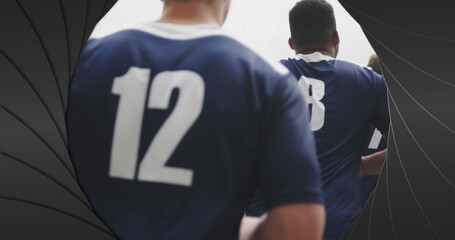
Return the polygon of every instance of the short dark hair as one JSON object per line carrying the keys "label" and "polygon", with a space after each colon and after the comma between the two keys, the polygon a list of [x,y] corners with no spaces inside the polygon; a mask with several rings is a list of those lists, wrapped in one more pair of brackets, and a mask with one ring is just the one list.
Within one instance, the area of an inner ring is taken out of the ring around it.
{"label": "short dark hair", "polygon": [[295,4],[295,6],[289,11],[289,21],[292,41],[296,44],[299,45],[307,43],[328,43],[333,32],[336,31],[336,23],[333,8],[329,3],[324,0],[301,0]]}

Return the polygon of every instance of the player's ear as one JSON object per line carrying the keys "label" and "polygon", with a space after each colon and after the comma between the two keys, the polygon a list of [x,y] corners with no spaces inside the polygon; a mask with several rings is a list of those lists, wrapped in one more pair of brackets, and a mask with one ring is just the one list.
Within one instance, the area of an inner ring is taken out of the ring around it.
{"label": "player's ear", "polygon": [[289,37],[288,42],[288,43],[291,49],[294,50],[295,50],[294,45],[291,37],[290,39]]}
{"label": "player's ear", "polygon": [[332,43],[335,45],[339,45],[340,41],[339,36],[337,31],[335,31],[337,30],[333,31],[332,36]]}

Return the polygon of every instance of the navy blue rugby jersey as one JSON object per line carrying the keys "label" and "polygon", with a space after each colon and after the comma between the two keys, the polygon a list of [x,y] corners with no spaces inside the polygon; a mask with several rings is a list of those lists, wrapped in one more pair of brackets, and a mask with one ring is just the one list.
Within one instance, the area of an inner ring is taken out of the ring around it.
{"label": "navy blue rugby jersey", "polygon": [[310,126],[315,136],[316,145],[322,174],[323,187],[327,218],[325,233],[326,238],[338,236],[347,228],[358,215],[361,209],[361,202],[359,168],[363,149],[368,140],[369,127],[371,123],[382,132],[387,131],[389,126],[389,117],[387,99],[387,89],[383,77],[366,67],[362,67],[349,62],[335,59],[317,52],[306,55],[299,54],[295,57],[280,61],[294,74],[299,81],[298,84],[307,102],[310,113]]}
{"label": "navy blue rugby jersey", "polygon": [[313,133],[309,128],[306,106],[294,76],[280,64],[267,61],[245,46],[225,34],[216,25],[180,25],[161,23],[148,23],[101,38],[90,40],[82,51],[70,87],[67,117],[70,151],[80,184],[98,215],[120,239],[185,239],[210,240],[237,239],[240,222],[255,187],[262,189],[267,209],[286,204],[305,202],[323,202],[323,197]]}

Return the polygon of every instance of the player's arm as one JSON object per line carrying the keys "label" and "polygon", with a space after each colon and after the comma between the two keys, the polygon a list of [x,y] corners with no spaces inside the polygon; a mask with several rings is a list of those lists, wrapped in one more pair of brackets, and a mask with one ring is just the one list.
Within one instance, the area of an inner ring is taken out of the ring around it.
{"label": "player's arm", "polygon": [[[387,88],[384,80],[381,75],[381,79],[377,79],[375,87],[377,91],[376,99],[377,101],[376,105],[374,109],[372,122],[381,132],[384,139],[387,140],[388,134],[389,124],[390,120],[389,115],[387,100]],[[379,175],[384,162],[387,155],[387,149],[383,150],[367,156],[362,157],[360,168],[360,176],[373,175]]]}
{"label": "player's arm", "polygon": [[387,155],[387,149],[383,150],[367,156],[362,157],[360,171],[360,176],[373,175],[379,175],[384,162]]}
{"label": "player's arm", "polygon": [[260,150],[261,156],[259,170],[259,182],[265,205],[267,214],[258,224],[257,228],[250,232],[251,239],[259,239],[263,240],[274,239],[294,239],[321,240],[325,223],[325,209],[323,203],[322,188],[319,165],[317,158],[313,134],[309,127],[307,106],[299,90],[296,78],[289,76],[282,80],[270,99],[267,120]]}
{"label": "player's arm", "polygon": [[281,206],[271,210],[263,217],[261,218],[246,217],[242,224],[244,234],[242,240],[265,240],[288,239],[320,240],[322,237],[323,228],[325,221],[325,211],[323,205],[318,203],[306,203],[304,204],[294,204]]}
{"label": "player's arm", "polygon": [[247,216],[243,217],[240,227],[239,240],[257,240],[258,238],[258,232],[259,226],[263,223],[266,218],[267,214],[265,214],[260,217],[253,217]]}

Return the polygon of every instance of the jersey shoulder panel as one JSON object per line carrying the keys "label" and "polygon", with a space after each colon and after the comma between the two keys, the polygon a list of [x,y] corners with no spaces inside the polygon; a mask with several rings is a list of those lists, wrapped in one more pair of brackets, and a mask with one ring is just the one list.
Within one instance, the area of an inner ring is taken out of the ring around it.
{"label": "jersey shoulder panel", "polygon": [[[253,46],[250,46],[240,40],[236,37],[223,30],[222,29],[210,24],[197,25],[190,28],[186,28],[181,25],[164,23],[141,23],[130,29],[140,31],[171,40],[187,40],[202,39],[208,37],[215,37],[224,38],[225,40],[230,42],[230,49],[225,49],[225,53],[232,54],[238,56],[254,56],[262,60],[259,61],[268,65],[275,71],[283,75],[287,74],[288,70],[276,62],[271,59]],[[224,49],[217,46],[218,49]],[[229,50],[237,50],[235,51],[227,51]],[[238,49],[231,49],[236,47]]]}
{"label": "jersey shoulder panel", "polygon": [[182,42],[189,46],[199,46],[197,50],[202,53],[196,56],[224,56],[220,61],[226,61],[233,58],[250,64],[252,68],[259,72],[272,73],[267,70],[271,70],[282,76],[290,73],[288,69],[265,55],[253,47],[246,44],[232,35],[213,25],[207,24],[189,26],[164,23],[141,23],[128,29],[120,31],[99,39],[93,39],[88,42],[81,55],[81,60],[88,56],[93,57],[97,56],[96,51],[101,52],[103,57],[117,58],[120,60],[127,60],[132,48],[137,48],[137,45],[145,44],[153,38],[155,41],[168,42]]}
{"label": "jersey shoulder panel", "polygon": [[348,71],[353,73],[354,74],[360,74],[360,77],[362,77],[362,80],[367,82],[370,84],[376,85],[379,84],[384,81],[384,80],[383,76],[378,74],[379,73],[374,72],[372,68],[365,66],[359,65],[355,63],[343,60],[334,60],[334,62],[338,68],[342,69],[346,69]]}
{"label": "jersey shoulder panel", "polygon": [[292,72],[296,75],[304,75],[301,73],[310,72],[317,72],[330,70],[335,71],[339,78],[343,78],[346,81],[353,81],[368,88],[372,88],[372,89],[380,87],[384,81],[383,76],[378,74],[368,67],[359,65],[355,63],[344,60],[336,59],[317,52],[308,55],[298,54],[294,58],[283,59],[279,62],[287,67]]}

